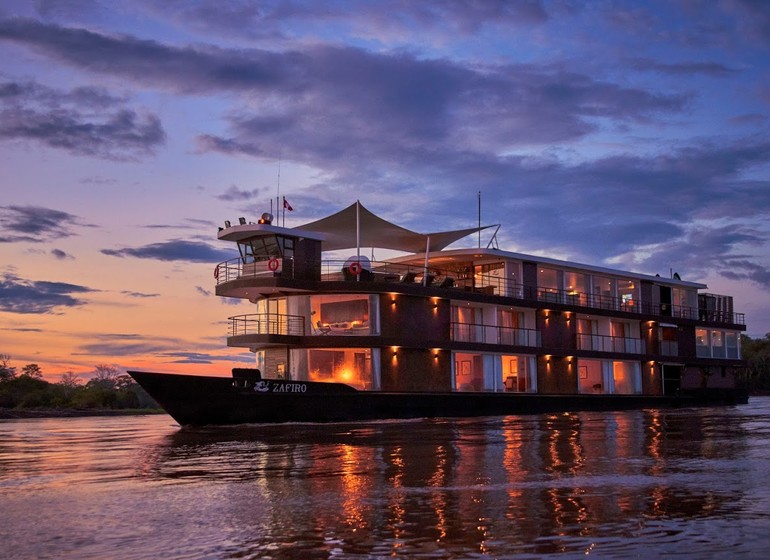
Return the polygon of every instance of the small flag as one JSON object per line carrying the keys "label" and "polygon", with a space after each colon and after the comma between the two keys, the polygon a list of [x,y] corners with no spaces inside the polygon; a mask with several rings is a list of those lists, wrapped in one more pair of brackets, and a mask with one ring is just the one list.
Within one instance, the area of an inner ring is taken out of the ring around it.
{"label": "small flag", "polygon": [[293,211],[293,207],[289,204],[285,197],[283,197],[283,208],[289,211]]}

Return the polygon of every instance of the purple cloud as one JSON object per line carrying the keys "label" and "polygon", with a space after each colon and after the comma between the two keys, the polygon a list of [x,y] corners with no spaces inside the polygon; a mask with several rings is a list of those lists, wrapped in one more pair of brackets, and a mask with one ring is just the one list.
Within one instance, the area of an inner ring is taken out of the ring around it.
{"label": "purple cloud", "polygon": [[233,257],[233,251],[216,249],[205,243],[182,240],[174,240],[170,241],[155,243],[135,248],[107,249],[100,250],[102,254],[119,257],[131,257],[164,261],[180,261],[200,263],[211,263],[223,261]]}
{"label": "purple cloud", "polygon": [[5,273],[0,281],[0,310],[11,313],[26,314],[36,314],[55,313],[61,308],[84,306],[87,302],[79,296],[99,291],[83,286],[60,282],[42,281],[33,281],[21,278],[11,273]]}
{"label": "purple cloud", "polygon": [[7,82],[0,84],[0,138],[8,140],[22,140],[39,142],[50,147],[65,150],[76,155],[84,155],[116,160],[131,160],[152,153],[154,149],[165,142],[165,133],[157,116],[124,108],[126,99],[111,94],[103,88],[87,87],[77,87],[68,92],[62,92],[31,82]]}
{"label": "purple cloud", "polygon": [[249,190],[241,189],[234,185],[232,185],[223,193],[216,196],[217,199],[229,202],[235,202],[233,201],[241,202],[251,200],[260,195],[260,189],[253,189]]}
{"label": "purple cloud", "polygon": [[[72,236],[74,227],[83,225],[77,216],[63,211],[37,206],[8,205],[10,206],[0,206],[0,243],[25,242],[40,242]],[[59,254],[53,253],[58,258]]]}

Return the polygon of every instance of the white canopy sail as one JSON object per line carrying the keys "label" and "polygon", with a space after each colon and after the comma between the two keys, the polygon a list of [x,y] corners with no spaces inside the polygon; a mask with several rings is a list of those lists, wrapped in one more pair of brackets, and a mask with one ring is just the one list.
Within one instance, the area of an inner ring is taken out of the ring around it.
{"label": "white canopy sail", "polygon": [[388,221],[374,214],[358,202],[332,215],[310,223],[299,226],[293,229],[324,234],[323,251],[329,251],[359,247],[367,247],[397,250],[414,253],[425,251],[438,251],[462,238],[493,226],[485,226],[456,230],[423,234],[411,231]]}

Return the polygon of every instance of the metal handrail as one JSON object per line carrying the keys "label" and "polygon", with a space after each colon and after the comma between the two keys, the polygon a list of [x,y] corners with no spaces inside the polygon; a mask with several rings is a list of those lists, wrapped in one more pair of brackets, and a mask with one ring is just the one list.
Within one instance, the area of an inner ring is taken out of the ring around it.
{"label": "metal handrail", "polygon": [[572,307],[581,307],[666,317],[696,320],[712,323],[745,324],[745,314],[706,310],[696,307],[661,303],[657,304],[612,296],[565,290],[511,283],[504,287],[501,279],[494,277],[498,282],[499,289],[498,293],[503,293],[509,297],[531,301],[568,305]]}
{"label": "metal handrail", "polygon": [[301,336],[305,335],[305,320],[304,316],[279,314],[271,313],[259,313],[234,316],[227,319],[230,321],[229,336],[252,335],[290,335]]}
{"label": "metal handrail", "polygon": [[658,345],[659,354],[665,356],[679,356],[679,346],[678,341],[671,341],[661,340]]}
{"label": "metal handrail", "polygon": [[[433,285],[442,285],[442,279],[451,279],[451,287],[488,294],[505,296],[530,302],[551,303],[591,309],[618,311],[628,313],[693,320],[714,324],[745,324],[745,314],[722,311],[703,310],[697,307],[660,303],[647,302],[626,298],[514,283],[498,276],[488,274],[474,275],[470,274],[464,275],[452,270],[428,267],[428,278],[424,281],[425,270],[424,266],[365,260],[367,271],[356,274],[350,271],[349,260],[334,259],[321,261],[320,281],[365,280],[400,282],[408,278],[414,283],[429,283]],[[294,278],[294,262],[292,258],[279,259],[281,269],[271,270],[269,260],[244,264],[239,257],[218,264],[214,270],[217,285],[244,277],[270,277],[278,275],[287,278]]]}
{"label": "metal handrail", "polygon": [[581,333],[577,333],[577,349],[594,351],[620,353],[642,354],[646,354],[646,345],[644,340],[639,338],[621,337],[604,335]]}
{"label": "metal handrail", "polygon": [[533,329],[505,327],[494,325],[472,323],[450,322],[450,337],[451,341],[518,346],[541,347],[541,335],[540,331]]}

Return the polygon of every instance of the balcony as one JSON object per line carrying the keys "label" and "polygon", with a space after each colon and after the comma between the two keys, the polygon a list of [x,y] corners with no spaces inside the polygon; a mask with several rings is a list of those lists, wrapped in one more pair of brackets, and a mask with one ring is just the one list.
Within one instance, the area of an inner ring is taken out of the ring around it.
{"label": "balcony", "polygon": [[230,317],[228,337],[251,335],[317,336],[333,335],[338,336],[365,336],[373,334],[372,329],[368,321],[353,321],[341,323],[319,323],[313,324],[303,316],[275,314],[248,314]]}
{"label": "balcony", "polygon": [[452,341],[463,342],[473,342],[487,344],[493,344],[513,346],[541,347],[541,343],[540,332],[533,329],[514,328],[491,325],[451,322],[451,328],[450,337]]}
{"label": "balcony", "polygon": [[269,314],[262,314],[249,314],[229,317],[230,325],[228,336],[232,337],[236,336],[251,335],[278,335],[301,336],[305,335],[305,317],[293,315]]}
{"label": "balcony", "polygon": [[646,345],[644,344],[644,340],[637,338],[617,337],[594,334],[579,334],[577,336],[577,349],[582,350],[617,353],[644,354]]}

